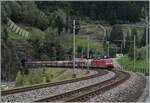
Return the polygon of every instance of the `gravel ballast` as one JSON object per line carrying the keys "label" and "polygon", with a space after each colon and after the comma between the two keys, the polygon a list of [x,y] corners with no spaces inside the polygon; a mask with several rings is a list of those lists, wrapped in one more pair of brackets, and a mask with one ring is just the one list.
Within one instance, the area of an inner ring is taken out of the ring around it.
{"label": "gravel ballast", "polygon": [[12,94],[4,96],[1,97],[2,102],[20,102],[25,101],[23,102],[38,100],[36,99],[44,98],[50,96],[52,96],[67,92],[81,88],[94,84],[96,84],[96,83],[104,81],[111,78],[115,76],[116,75],[112,72],[107,73],[109,74],[104,75],[94,78],[86,80],[76,82],[72,83],[64,84],[56,86],[49,87],[45,88],[39,89],[34,90],[20,93]]}
{"label": "gravel ballast", "polygon": [[145,87],[146,83],[146,81],[145,76],[139,73],[136,73],[130,72],[131,76],[129,79],[129,80],[126,81],[120,85],[110,90],[106,91],[106,92],[95,97],[90,99],[88,102],[97,102],[95,101],[100,102],[136,102],[142,93]]}

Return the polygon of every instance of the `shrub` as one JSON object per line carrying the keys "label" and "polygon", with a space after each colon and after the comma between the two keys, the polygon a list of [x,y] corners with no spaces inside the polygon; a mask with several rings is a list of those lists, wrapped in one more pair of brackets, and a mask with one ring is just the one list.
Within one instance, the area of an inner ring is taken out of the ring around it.
{"label": "shrub", "polygon": [[142,59],[142,60],[146,58],[146,54],[145,56],[146,52],[145,47],[143,47],[137,50],[138,57],[137,55],[137,58],[138,60]]}
{"label": "shrub", "polygon": [[15,82],[15,86],[19,86],[23,85],[23,78],[21,74],[19,74],[16,78]]}

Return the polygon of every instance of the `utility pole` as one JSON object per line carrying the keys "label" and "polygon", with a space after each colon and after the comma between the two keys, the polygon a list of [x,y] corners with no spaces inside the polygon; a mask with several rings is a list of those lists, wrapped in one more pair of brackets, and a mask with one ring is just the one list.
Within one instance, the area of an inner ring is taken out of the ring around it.
{"label": "utility pole", "polygon": [[145,20],[145,24],[146,38],[146,69],[150,70],[148,69],[150,69],[149,66],[150,66],[149,59],[149,55],[150,57],[149,52],[149,35],[148,37],[149,33],[148,35],[149,27],[149,23],[148,19],[149,21],[148,14],[148,8],[146,7],[148,7],[146,3],[145,8],[145,18],[146,16]]}
{"label": "utility pole", "polygon": [[88,60],[87,65],[87,70],[89,70],[89,35],[87,35],[87,42],[88,40],[87,49],[87,62]]}
{"label": "utility pole", "polygon": [[75,67],[75,49],[76,51],[75,46],[75,31],[76,25],[75,24],[75,20],[73,20],[73,71],[72,78],[76,78]]}
{"label": "utility pole", "polygon": [[83,47],[82,49],[82,70],[83,68]]}
{"label": "utility pole", "polygon": [[104,31],[104,37],[106,37],[107,32],[106,28],[102,25],[99,24],[99,25]]}
{"label": "utility pole", "polygon": [[124,36],[124,47],[125,49],[126,40]]}
{"label": "utility pole", "polygon": [[135,49],[136,43],[135,45],[136,41],[135,43],[136,39],[136,36],[134,34],[134,72],[135,70],[135,58],[136,60],[135,55],[135,51],[136,47]]}
{"label": "utility pole", "polygon": [[107,46],[108,44],[107,49],[107,55],[109,58],[109,41],[107,41]]}
{"label": "utility pole", "polygon": [[121,46],[121,55],[122,53],[122,43],[120,44]]}

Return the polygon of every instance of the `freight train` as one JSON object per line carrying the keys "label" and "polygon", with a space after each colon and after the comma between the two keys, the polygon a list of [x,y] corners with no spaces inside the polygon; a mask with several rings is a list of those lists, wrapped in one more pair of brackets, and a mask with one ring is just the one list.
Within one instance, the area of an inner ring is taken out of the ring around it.
{"label": "freight train", "polygon": [[[110,59],[95,59],[97,60],[92,59],[86,60],[88,59],[82,59],[80,60],[75,60],[75,67],[79,67],[86,68],[88,66],[91,68],[103,68],[112,69],[113,67],[113,61]],[[64,61],[35,61],[25,62],[25,65],[28,67],[44,67],[42,66],[47,67],[70,67],[68,68],[73,67],[73,61],[68,60],[68,61],[66,60]]]}

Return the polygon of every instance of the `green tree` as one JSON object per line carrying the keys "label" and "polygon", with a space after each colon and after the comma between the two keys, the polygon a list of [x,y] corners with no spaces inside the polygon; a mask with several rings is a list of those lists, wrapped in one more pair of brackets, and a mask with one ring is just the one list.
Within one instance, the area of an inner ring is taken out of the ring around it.
{"label": "green tree", "polygon": [[143,46],[147,45],[146,44],[146,30],[144,28],[144,33],[143,33],[140,45]]}
{"label": "green tree", "polygon": [[91,7],[90,11],[90,15],[91,19],[95,20],[96,18],[96,14],[95,10],[96,12],[96,7],[94,6],[96,6],[94,2],[92,3],[90,9]]}
{"label": "green tree", "polygon": [[118,25],[116,25],[114,26],[113,27],[110,34],[109,40],[113,43],[114,43],[119,47],[120,46],[120,42],[115,40],[123,40],[123,33],[122,28]]}
{"label": "green tree", "polygon": [[60,44],[59,43],[56,47],[57,53],[57,60],[64,60],[65,58],[65,51],[64,47]]}
{"label": "green tree", "polygon": [[6,19],[9,18],[10,18],[12,13],[12,11],[9,5],[9,2],[8,1],[4,1],[2,2],[1,3],[1,12],[2,24],[5,23],[6,24],[8,20]]}
{"label": "green tree", "polygon": [[57,34],[57,30],[55,29],[49,28],[45,31],[46,33],[43,44],[43,48],[44,52],[50,59],[51,60],[56,60],[56,55],[57,57],[56,53],[57,55],[57,45],[61,44],[60,43],[59,38]]}
{"label": "green tree", "polygon": [[21,11],[22,13],[21,9],[21,5],[16,1],[11,1],[13,2],[9,3],[9,5],[11,9],[12,14],[11,15],[12,20],[15,22],[21,21]]}
{"label": "green tree", "polygon": [[8,33],[7,28],[4,28],[4,33],[3,31],[1,35],[2,39],[2,41],[3,39],[6,43],[8,38]]}
{"label": "green tree", "polygon": [[61,11],[63,10],[57,9],[59,10],[54,11],[52,15],[52,17],[51,24],[53,28],[57,28],[58,30],[58,34],[60,35],[63,30],[63,28],[65,28],[67,24],[67,17],[65,13],[66,12]]}
{"label": "green tree", "polygon": [[145,47],[142,47],[138,49],[137,52],[137,59],[140,60],[144,60],[146,57],[146,51]]}
{"label": "green tree", "polygon": [[128,42],[129,41],[130,41],[131,38],[128,32],[127,35],[125,39],[126,40],[129,40],[126,42],[126,44],[124,50],[125,53],[128,53],[129,52],[130,44],[132,43]]}
{"label": "green tree", "polygon": [[2,65],[1,68],[2,68],[1,71],[2,72],[1,77],[2,80],[11,81],[12,81],[16,78],[17,72],[18,72],[20,67],[21,67],[18,56],[16,52],[16,50],[17,50],[15,46],[14,41],[9,38],[9,34],[8,34],[9,32],[5,29],[3,29],[1,35],[2,33],[1,48],[2,48],[1,51],[1,57],[2,55],[1,60]]}
{"label": "green tree", "polygon": [[110,43],[110,49],[109,50],[111,51],[109,55],[111,56],[109,57],[115,57],[117,52],[116,48],[118,47],[116,45],[112,43],[111,45]]}
{"label": "green tree", "polygon": [[[131,44],[129,50],[128,55],[133,61],[134,57],[134,46],[135,45]],[[135,47],[135,56],[136,58],[134,59],[137,59],[137,55],[138,57],[137,52],[137,47]]]}
{"label": "green tree", "polygon": [[23,76],[19,74],[18,75],[15,80],[15,85],[16,87],[24,85],[23,84]]}
{"label": "green tree", "polygon": [[51,56],[52,54],[52,59],[55,60],[56,60],[57,54],[56,47],[52,47],[52,52]]}

